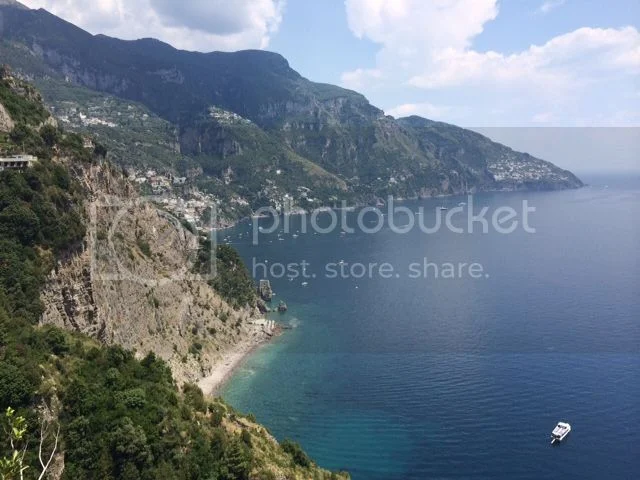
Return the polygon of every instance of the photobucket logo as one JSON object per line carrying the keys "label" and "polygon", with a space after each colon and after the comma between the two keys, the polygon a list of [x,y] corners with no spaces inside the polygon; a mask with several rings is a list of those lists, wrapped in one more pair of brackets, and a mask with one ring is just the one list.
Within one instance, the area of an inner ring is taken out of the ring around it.
{"label": "photobucket logo", "polygon": [[[305,234],[309,232],[320,234],[327,234],[338,230],[348,234],[358,231],[368,234],[375,234],[386,228],[397,234],[406,234],[417,228],[425,234],[434,234],[444,229],[457,234],[473,234],[477,232],[488,234],[491,229],[500,234],[510,234],[519,229],[530,234],[536,233],[536,229],[530,225],[530,215],[536,211],[535,207],[530,206],[528,200],[523,200],[520,209],[509,206],[503,206],[493,209],[485,206],[476,212],[473,196],[468,196],[467,202],[450,209],[442,207],[430,208],[421,206],[415,211],[404,205],[397,205],[393,197],[389,197],[384,209],[377,207],[366,207],[359,210],[356,215],[349,215],[349,210],[343,200],[341,209],[318,209],[310,213],[300,213],[300,233]],[[281,232],[287,234],[292,233],[290,215],[280,215],[277,210],[271,207],[262,207],[256,213],[253,223],[253,244],[258,245],[260,236]],[[266,221],[270,221],[269,226],[265,225]]]}

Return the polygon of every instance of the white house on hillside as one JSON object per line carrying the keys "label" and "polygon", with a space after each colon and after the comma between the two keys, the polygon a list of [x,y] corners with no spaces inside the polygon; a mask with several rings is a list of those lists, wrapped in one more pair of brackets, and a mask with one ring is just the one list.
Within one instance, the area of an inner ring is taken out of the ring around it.
{"label": "white house on hillside", "polygon": [[38,160],[36,156],[23,154],[21,155],[15,155],[7,157],[0,157],[0,171],[7,169],[14,169],[22,171],[23,170],[32,167]]}

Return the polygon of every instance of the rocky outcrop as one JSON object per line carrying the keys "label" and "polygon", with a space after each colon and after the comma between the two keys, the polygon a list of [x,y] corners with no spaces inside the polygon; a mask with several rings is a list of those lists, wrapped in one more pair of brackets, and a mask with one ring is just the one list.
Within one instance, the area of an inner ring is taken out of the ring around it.
{"label": "rocky outcrop", "polygon": [[197,380],[209,374],[228,349],[247,338],[257,341],[270,337],[263,328],[252,321],[261,314],[252,310],[234,310],[207,284],[206,279],[191,273],[198,242],[196,237],[180,226],[179,222],[137,196],[121,175],[107,166],[95,166],[80,168],[74,166],[74,172],[87,192],[86,214],[89,228],[83,249],[57,265],[50,275],[42,295],[45,311],[40,322],[84,333],[106,344],[118,344],[135,351],[142,357],[151,350],[169,363],[178,383]]}
{"label": "rocky outcrop", "polygon": [[241,145],[225,127],[219,123],[211,121],[207,123],[203,123],[195,127],[186,128],[181,135],[180,140],[180,146],[181,152],[190,155],[198,155],[202,154],[213,155],[223,158],[241,155],[244,153]]}
{"label": "rocky outcrop", "polygon": [[14,123],[11,117],[3,105],[0,102],[0,132],[10,132],[14,127]]}
{"label": "rocky outcrop", "polygon": [[263,280],[260,280],[258,288],[258,293],[261,299],[266,302],[270,302],[273,297],[273,293],[271,285],[269,280]]}

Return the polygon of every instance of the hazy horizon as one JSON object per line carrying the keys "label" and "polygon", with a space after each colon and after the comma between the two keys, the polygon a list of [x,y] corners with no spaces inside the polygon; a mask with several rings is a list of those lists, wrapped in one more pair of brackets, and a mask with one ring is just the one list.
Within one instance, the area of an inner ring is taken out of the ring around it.
{"label": "hazy horizon", "polygon": [[470,129],[488,137],[492,140],[508,146],[515,150],[528,153],[534,156],[553,163],[576,174],[611,173],[640,173],[640,128],[636,127],[470,127]]}

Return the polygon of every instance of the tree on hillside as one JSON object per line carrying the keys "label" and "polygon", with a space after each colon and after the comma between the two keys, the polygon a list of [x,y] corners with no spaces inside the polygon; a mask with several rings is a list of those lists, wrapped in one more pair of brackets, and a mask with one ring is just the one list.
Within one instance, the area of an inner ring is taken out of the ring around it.
{"label": "tree on hillside", "polygon": [[[2,421],[2,426],[6,440],[10,448],[11,455],[0,459],[0,479],[5,480],[23,480],[25,471],[30,467],[25,464],[25,457],[28,452],[28,444],[25,440],[28,431],[26,419],[21,416],[16,416],[16,412],[9,406]],[[51,423],[43,420],[40,427],[40,440],[38,448],[38,457],[41,468],[38,480],[44,479],[57,450],[60,431],[60,425],[57,426],[54,434]],[[50,450],[48,455],[45,450]]]}

